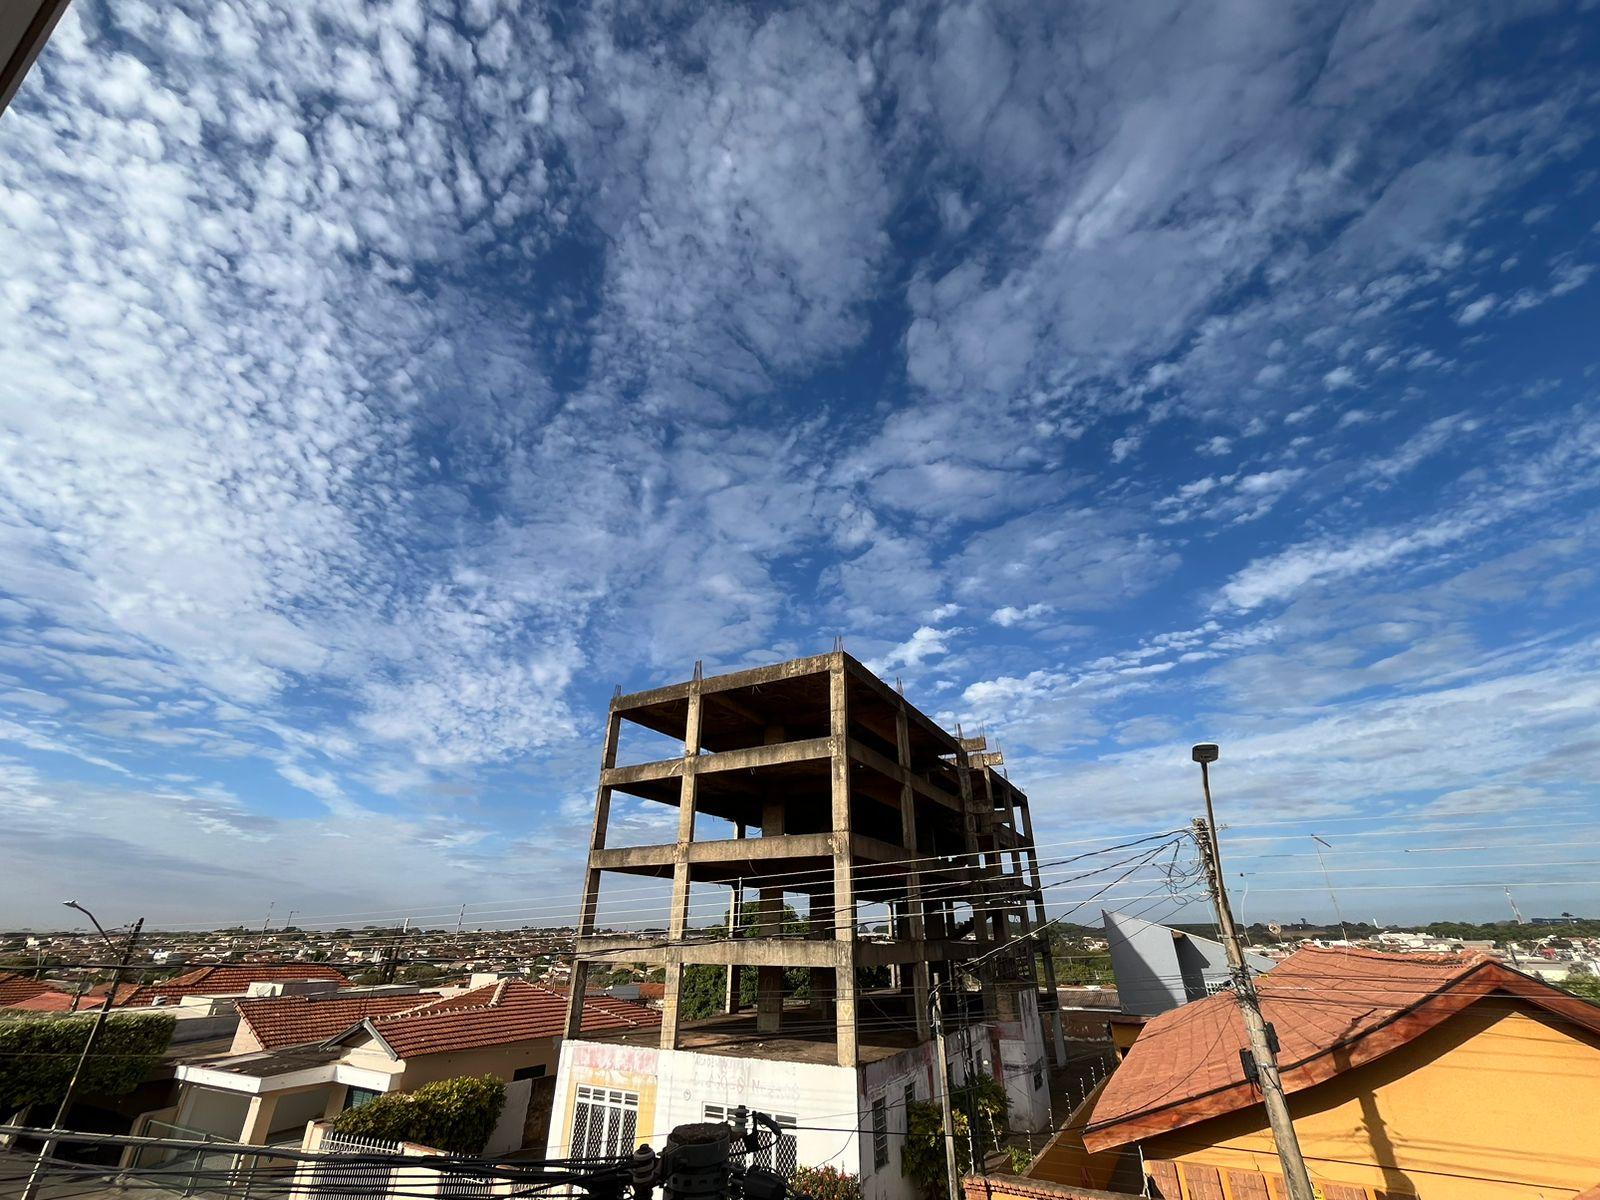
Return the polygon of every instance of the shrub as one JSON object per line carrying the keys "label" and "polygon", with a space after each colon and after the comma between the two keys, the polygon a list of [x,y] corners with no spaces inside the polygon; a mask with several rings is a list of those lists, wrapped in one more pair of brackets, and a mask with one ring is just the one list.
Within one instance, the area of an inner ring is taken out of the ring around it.
{"label": "shrub", "polygon": [[[39,1015],[0,1016],[0,1111],[10,1112],[30,1104],[59,1105],[97,1015],[91,1012],[62,1017]],[[133,1091],[160,1062],[175,1028],[175,1017],[165,1013],[113,1013],[108,1016],[79,1083],[79,1096],[117,1096]]]}
{"label": "shrub", "polygon": [[[951,1091],[956,1154],[959,1170],[964,1173],[973,1169],[969,1134],[971,1114],[976,1113],[979,1157],[986,1157],[1008,1133],[1008,1102],[1004,1088],[990,1076],[979,1076],[969,1085]],[[922,1194],[933,1197],[946,1195],[948,1186],[940,1107],[935,1103],[916,1102],[908,1109],[908,1130],[901,1158],[902,1174],[912,1180]]]}
{"label": "shrub", "polygon": [[388,1093],[341,1114],[332,1125],[340,1133],[415,1143],[449,1153],[474,1155],[481,1152],[498,1119],[505,1100],[505,1082],[489,1075],[460,1077],[431,1083],[408,1093]]}
{"label": "shrub", "polygon": [[797,1168],[791,1176],[789,1190],[790,1196],[804,1196],[814,1200],[863,1200],[859,1176],[830,1166]]}

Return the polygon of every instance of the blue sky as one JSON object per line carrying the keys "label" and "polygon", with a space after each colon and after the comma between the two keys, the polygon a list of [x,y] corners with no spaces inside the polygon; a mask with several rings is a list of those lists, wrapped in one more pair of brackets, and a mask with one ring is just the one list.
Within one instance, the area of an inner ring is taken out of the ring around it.
{"label": "blue sky", "polygon": [[932,713],[999,740],[1050,841],[1168,828],[1197,807],[1188,742],[1223,741],[1217,781],[1255,917],[1330,914],[1306,867],[1311,828],[1329,838],[1352,917],[1501,916],[1508,881],[1525,911],[1596,910],[1600,853],[1597,316],[1600,32],[1581,6],[1378,4],[831,6],[545,8],[512,0],[165,4],[76,0],[0,127],[0,905],[8,921],[52,921],[61,894],[160,922],[436,908],[501,900],[568,909],[610,691],[847,645]]}

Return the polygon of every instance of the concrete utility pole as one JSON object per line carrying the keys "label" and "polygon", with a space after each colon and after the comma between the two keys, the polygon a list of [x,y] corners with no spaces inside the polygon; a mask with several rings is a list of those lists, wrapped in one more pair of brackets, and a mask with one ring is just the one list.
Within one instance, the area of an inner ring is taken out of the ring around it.
{"label": "concrete utility pole", "polygon": [[942,1016],[941,989],[937,986],[932,988],[930,997],[931,1025],[934,1038],[936,1058],[934,1077],[941,1109],[941,1124],[948,1178],[950,1200],[961,1200],[960,1173],[957,1155]]}
{"label": "concrete utility pole", "polygon": [[1222,875],[1209,780],[1209,764],[1219,759],[1219,748],[1214,744],[1206,743],[1194,745],[1191,758],[1201,766],[1207,818],[1194,820],[1196,840],[1207,875],[1230,968],[1236,996],[1259,1081],[1263,1101],[1285,1179],[1289,1200],[1317,1200],[1291,1119],[1274,1051],[1275,1039],[1260,1010],[1259,999],[1243,955]]}
{"label": "concrete utility pole", "polygon": [[[64,1093],[51,1128],[55,1130],[63,1129],[85,1069],[111,1008],[115,1002],[122,975],[131,961],[144,921],[141,917],[131,929],[119,963],[114,969],[105,999],[97,1012],[84,1046]],[[45,1164],[58,1146],[55,1138],[47,1138],[42,1146],[19,1200],[33,1200],[40,1184]],[[66,905],[87,915],[103,939],[114,948],[114,944],[91,912],[75,901],[66,901]]]}

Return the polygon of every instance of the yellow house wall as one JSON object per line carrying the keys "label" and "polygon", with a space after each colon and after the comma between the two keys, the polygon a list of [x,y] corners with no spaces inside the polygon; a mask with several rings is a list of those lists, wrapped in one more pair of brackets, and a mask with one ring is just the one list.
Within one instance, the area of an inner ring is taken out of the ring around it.
{"label": "yellow house wall", "polygon": [[[1495,998],[1477,1004],[1385,1057],[1290,1099],[1295,1128],[1313,1180],[1380,1187],[1430,1200],[1506,1200],[1517,1197],[1568,1198],[1600,1182],[1600,1038],[1518,1001]],[[1144,1141],[1144,1158],[1277,1174],[1279,1164],[1259,1105],[1250,1112],[1234,1114]],[[1395,1164],[1391,1170],[1369,1165],[1381,1161]]]}
{"label": "yellow house wall", "polygon": [[[571,1132],[570,1125],[578,1086],[582,1085],[627,1091],[638,1095],[636,1135],[639,1142],[651,1141],[659,1146],[662,1139],[656,1125],[658,1062],[653,1049],[579,1043],[585,1053],[562,1074],[553,1101],[551,1128],[552,1146],[546,1151],[556,1157],[569,1153]],[[554,1148],[557,1137],[561,1148],[558,1155]]]}
{"label": "yellow house wall", "polygon": [[509,1081],[515,1071],[528,1067],[543,1065],[549,1075],[555,1074],[559,1056],[560,1039],[548,1037],[449,1054],[432,1054],[404,1060],[402,1078],[396,1086],[402,1090],[411,1091],[426,1083],[462,1076],[488,1074]]}

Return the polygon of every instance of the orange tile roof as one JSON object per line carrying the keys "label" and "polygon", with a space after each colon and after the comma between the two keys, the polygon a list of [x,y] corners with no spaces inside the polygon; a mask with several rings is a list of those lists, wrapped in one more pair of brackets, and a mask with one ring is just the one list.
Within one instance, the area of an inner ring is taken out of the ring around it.
{"label": "orange tile roof", "polygon": [[46,993],[55,993],[59,990],[46,984],[12,972],[0,972],[0,1007],[16,1007],[22,1002],[27,1001]]}
{"label": "orange tile roof", "polygon": [[256,963],[220,964],[202,967],[181,976],[138,988],[123,1004],[150,1005],[161,999],[175,1000],[184,996],[220,996],[246,992],[250,983],[310,980],[333,980],[340,986],[349,986],[349,981],[344,974],[327,964],[290,962],[286,963]]}
{"label": "orange tile roof", "polygon": [[[566,993],[518,980],[505,980],[404,1013],[369,1019],[363,1027],[376,1033],[397,1058],[404,1059],[564,1035],[568,999]],[[587,996],[584,1003],[582,1031],[587,1034],[660,1026],[660,1013],[636,1003],[602,996]],[[357,1032],[353,1026],[344,1036]]]}
{"label": "orange tile roof", "polygon": [[[1265,1018],[1275,1027],[1280,1045],[1278,1059],[1286,1092],[1301,1091],[1390,1052],[1490,994],[1519,998],[1600,1033],[1600,1008],[1480,954],[1392,954],[1356,949],[1309,947],[1296,952],[1256,982]],[[1084,1139],[1088,1148],[1097,1152],[1258,1104],[1259,1092],[1245,1079],[1238,1052],[1247,1042],[1235,995],[1225,991],[1167,1012],[1151,1020],[1115,1072],[1095,1109]]]}
{"label": "orange tile roof", "polygon": [[241,1019],[264,1049],[269,1050],[321,1042],[347,1029],[363,1019],[415,1009],[438,997],[430,994],[374,995],[348,997],[288,996],[239,1000],[236,1005]]}

